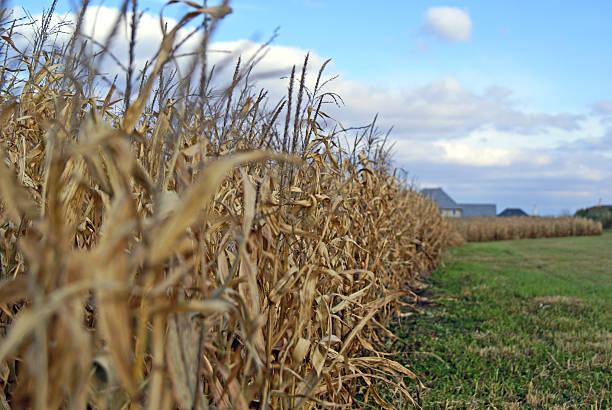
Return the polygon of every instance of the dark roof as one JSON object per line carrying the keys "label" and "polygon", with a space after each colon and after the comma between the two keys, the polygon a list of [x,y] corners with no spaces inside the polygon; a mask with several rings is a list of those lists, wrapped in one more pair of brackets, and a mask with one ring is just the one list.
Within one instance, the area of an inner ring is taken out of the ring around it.
{"label": "dark roof", "polygon": [[496,216],[497,212],[496,204],[458,204],[462,209],[462,217],[475,217]]}
{"label": "dark roof", "polygon": [[460,209],[461,207],[447,194],[440,188],[433,188],[429,189],[422,189],[421,194],[430,198],[437,202],[441,209]]}
{"label": "dark roof", "polygon": [[506,208],[505,210],[501,212],[498,216],[506,217],[515,216],[528,216],[528,214],[521,209],[519,208]]}

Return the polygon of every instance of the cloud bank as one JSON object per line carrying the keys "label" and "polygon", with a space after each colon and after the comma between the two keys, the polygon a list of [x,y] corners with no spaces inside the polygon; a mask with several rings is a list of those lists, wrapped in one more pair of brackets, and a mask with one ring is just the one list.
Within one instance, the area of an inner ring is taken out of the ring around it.
{"label": "cloud bank", "polygon": [[[451,77],[438,78],[411,88],[386,88],[362,82],[348,81],[341,77],[327,84],[325,91],[338,93],[345,102],[345,107],[325,106],[324,111],[342,122],[345,127],[365,125],[379,112],[379,126],[384,129],[395,126],[391,136],[397,165],[405,169],[422,186],[442,186],[460,202],[496,202],[499,208],[519,206],[528,211],[536,204],[541,213],[553,214],[596,204],[599,198],[612,204],[612,100],[596,101],[582,113],[563,112],[559,113],[525,111],[515,101],[513,91],[502,84],[494,84],[483,90],[468,89],[458,79]],[[271,105],[286,95],[289,74],[293,64],[299,74],[307,50],[295,47],[271,45],[252,75],[258,78],[256,88],[268,89]],[[471,29],[471,22],[467,13],[459,9],[433,8],[428,10],[426,26],[432,33],[451,41],[468,41]],[[210,44],[209,64],[219,64],[220,81],[229,81],[237,56],[247,59],[260,48],[260,44],[245,40]],[[136,63],[140,67],[154,55],[161,38],[158,17],[145,14],[141,21],[137,42]],[[102,7],[89,10],[84,31],[101,41],[108,32],[108,25],[94,24],[101,21],[113,21],[117,10]],[[312,89],[318,70],[327,57],[311,52],[306,86]],[[121,62],[127,60],[127,46],[118,40],[111,50]],[[108,58],[105,68],[109,77],[122,70]],[[195,35],[185,42],[185,52],[198,45],[201,39]],[[338,70],[332,64],[327,67],[324,81],[333,76]],[[120,37],[127,38],[125,25],[120,28]],[[189,32],[185,30],[179,35],[186,39]]]}

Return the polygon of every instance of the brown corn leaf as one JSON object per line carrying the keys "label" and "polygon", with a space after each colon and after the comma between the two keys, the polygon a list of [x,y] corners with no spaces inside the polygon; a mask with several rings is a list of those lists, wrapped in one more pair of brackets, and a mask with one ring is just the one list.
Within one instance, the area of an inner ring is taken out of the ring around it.
{"label": "brown corn leaf", "polygon": [[202,208],[207,206],[218,187],[231,169],[243,163],[271,159],[295,161],[296,159],[288,156],[259,151],[252,152],[242,153],[217,160],[208,165],[199,175],[197,180],[191,185],[183,196],[182,201],[175,209],[173,215],[161,226],[152,239],[150,255],[152,264],[157,264],[173,253],[173,245],[186,228],[196,221]]}
{"label": "brown corn leaf", "polygon": [[202,338],[203,335],[201,327],[195,319],[193,314],[175,314],[170,317],[168,321],[168,330],[166,338],[166,354],[168,366],[168,372],[173,388],[174,397],[180,409],[192,409],[195,402],[196,396],[199,392],[198,380],[200,361],[199,354],[201,350]]}
{"label": "brown corn leaf", "polygon": [[[130,394],[134,394],[135,386],[131,374],[133,358],[132,337],[132,331],[129,302],[129,294],[125,292],[105,288],[95,289],[98,303],[98,318],[100,329],[106,343],[116,371],[118,378]],[[104,278],[126,286],[126,288],[129,284],[131,269],[127,252],[128,240],[134,228],[131,220],[134,211],[131,204],[126,197],[120,197],[115,199],[101,229],[102,239],[97,247],[93,256],[95,261],[91,267],[87,267],[98,278]]]}
{"label": "brown corn leaf", "polygon": [[354,327],[344,341],[341,349],[337,357],[340,358],[348,348],[353,339],[363,328],[368,322],[378,311],[381,307],[396,299],[406,294],[406,291],[398,291],[390,294],[371,303],[367,307],[369,311],[367,313],[360,321],[357,326]]}
{"label": "brown corn leaf", "polygon": [[0,201],[5,203],[12,218],[16,221],[20,220],[21,216],[23,215],[30,219],[32,219],[38,216],[38,207],[32,199],[30,195],[24,187],[17,181],[17,176],[8,169],[5,163],[4,155],[0,152]]}
{"label": "brown corn leaf", "polygon": [[311,355],[310,360],[313,368],[318,376],[320,377],[323,368],[325,364],[326,356],[326,349],[319,345],[318,345],[311,350]]}
{"label": "brown corn leaf", "polygon": [[66,300],[96,285],[96,281],[85,280],[66,285],[50,294],[46,302],[36,307],[23,309],[17,316],[11,325],[6,336],[2,340],[2,344],[0,344],[0,362],[3,362],[7,356],[14,352],[39,326],[44,326],[51,316],[66,303]]}
{"label": "brown corn leaf", "polygon": [[92,394],[89,396],[90,404],[95,406],[95,408],[119,408],[127,402],[127,397],[123,393],[119,382],[112,366],[111,359],[105,354],[99,354],[93,358],[93,368],[91,372],[89,383]]}
{"label": "brown corn leaf", "polygon": [[359,357],[357,358],[353,358],[349,360],[349,363],[356,366],[368,368],[374,368],[378,370],[383,371],[391,375],[398,374],[402,374],[414,380],[418,380],[417,376],[411,371],[399,363],[389,359],[382,357]]}
{"label": "brown corn leaf", "polygon": [[292,358],[296,365],[299,365],[305,358],[310,348],[311,342],[308,340],[300,337],[294,346],[292,354]]}
{"label": "brown corn leaf", "polygon": [[15,278],[10,279],[6,279],[0,282],[0,305],[5,305],[16,302],[20,300],[25,299],[28,295],[28,277],[24,275],[20,275]]}
{"label": "brown corn leaf", "polygon": [[202,8],[200,4],[189,0],[172,0],[167,3],[169,4],[182,3],[189,6],[194,8],[196,12],[207,14],[217,19],[220,19],[233,12],[232,11],[231,7],[225,4],[217,6]]}
{"label": "brown corn leaf", "polygon": [[221,19],[225,17],[227,15],[232,13],[232,8],[226,5],[222,5],[220,6],[219,6],[203,8],[198,9],[198,11],[204,14],[207,14],[211,16],[216,19]]}

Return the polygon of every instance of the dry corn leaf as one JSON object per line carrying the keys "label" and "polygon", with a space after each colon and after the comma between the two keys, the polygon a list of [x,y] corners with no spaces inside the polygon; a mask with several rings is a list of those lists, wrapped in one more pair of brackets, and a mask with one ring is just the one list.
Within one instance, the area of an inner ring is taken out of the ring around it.
{"label": "dry corn leaf", "polygon": [[38,214],[38,208],[25,188],[18,182],[17,178],[7,167],[4,160],[4,155],[0,154],[0,203],[5,203],[12,218],[16,221],[20,220],[22,215],[30,219],[35,218]]}
{"label": "dry corn leaf", "polygon": [[168,321],[168,330],[166,338],[166,354],[168,366],[168,373],[173,389],[174,397],[180,409],[192,409],[196,400],[196,396],[200,394],[199,381],[200,354],[203,341],[203,331],[201,326],[193,315],[189,314],[177,314],[171,316]]}
{"label": "dry corn leaf", "polygon": [[89,383],[92,393],[89,398],[90,404],[98,408],[121,408],[127,400],[121,389],[120,384],[113,369],[111,361],[107,354],[98,354],[93,359],[93,368],[91,372]]}
{"label": "dry corn leaf", "polygon": [[[92,89],[98,74],[87,72],[89,62],[83,60],[86,75],[72,78],[62,51],[41,49],[39,58],[25,54],[0,70],[7,75],[0,113],[3,140],[0,179],[0,219],[0,273],[14,276],[14,282],[0,284],[0,299],[18,303],[22,313],[1,323],[9,329],[0,349],[11,369],[24,369],[8,356],[22,344],[30,357],[73,347],[74,356],[55,359],[31,380],[19,374],[5,389],[22,389],[25,398],[43,407],[47,397],[51,406],[83,407],[85,394],[91,406],[102,408],[145,404],[151,409],[204,407],[229,408],[284,408],[353,407],[357,378],[373,388],[380,382],[411,400],[397,376],[412,376],[409,370],[379,355],[381,330],[393,315],[402,292],[439,261],[448,228],[435,204],[406,189],[377,154],[364,154],[382,147],[357,146],[346,153],[335,132],[327,132],[318,91],[306,96],[313,103],[296,110],[310,113],[307,120],[296,114],[292,146],[305,161],[298,167],[288,166],[284,155],[247,151],[264,147],[274,151],[283,145],[282,127],[275,120],[286,104],[268,112],[262,108],[266,94],[252,95],[242,78],[252,67],[243,63],[236,67],[233,88],[216,93],[208,76],[199,95],[183,96],[181,72],[170,79],[164,65],[179,58],[176,48],[189,21],[203,16],[214,25],[231,10],[225,3],[213,8],[185,0],[191,9],[170,31],[162,25],[163,40],[155,62],[148,68],[134,99],[115,98],[115,81],[102,99],[81,93]],[[109,384],[89,391],[74,381],[89,364],[89,355],[105,343]],[[83,275],[92,280],[59,308],[49,303]],[[179,318],[200,317],[207,331],[201,344],[192,323]],[[76,319],[84,306],[90,340],[80,336]],[[15,191],[36,207],[31,211],[12,195]],[[115,104],[119,101],[132,101],[125,113]],[[18,296],[38,304],[23,307]],[[70,223],[79,228],[74,232],[62,233]],[[367,396],[383,403],[375,389]],[[25,82],[10,82],[15,71]],[[206,55],[205,46],[192,55]],[[47,204],[40,213],[37,203]],[[83,250],[75,255],[73,245]]]}
{"label": "dry corn leaf", "polygon": [[158,264],[173,252],[173,245],[183,231],[197,219],[202,208],[208,205],[217,188],[223,181],[229,171],[240,164],[268,159],[287,160],[293,160],[290,156],[261,152],[251,152],[238,154],[212,162],[200,173],[197,180],[191,185],[183,196],[181,203],[175,209],[174,213],[159,229],[151,240],[151,264]]}
{"label": "dry corn leaf", "polygon": [[300,337],[296,343],[293,349],[292,358],[296,365],[300,365],[305,358],[310,348],[311,342],[308,340]]}
{"label": "dry corn leaf", "polygon": [[342,356],[345,353],[356,334],[359,333],[372,317],[377,313],[380,308],[392,301],[397,299],[407,293],[404,291],[399,291],[397,292],[391,293],[386,296],[374,301],[367,306],[368,312],[360,321],[351,331],[344,341],[338,357]]}
{"label": "dry corn leaf", "polygon": [[19,275],[18,277],[9,279],[2,280],[0,283],[0,305],[6,305],[20,301],[27,298],[29,294],[28,291],[28,278],[24,275]]}
{"label": "dry corn leaf", "polygon": [[[132,350],[132,331],[128,293],[107,289],[96,289],[100,329],[106,343],[119,379],[130,395],[134,393],[135,387],[131,374],[133,359]],[[131,204],[126,197],[119,197],[113,203],[104,224],[101,229],[102,239],[95,251],[95,256],[97,260],[93,266],[85,269],[91,269],[96,277],[114,281],[119,284],[128,286],[132,269],[127,254],[128,239],[134,228],[131,219],[134,211]]]}
{"label": "dry corn leaf", "polygon": [[382,357],[359,357],[350,359],[349,364],[357,366],[382,371],[390,375],[402,374],[414,380],[418,380],[417,376],[411,371],[404,366],[392,360]]}
{"label": "dry corn leaf", "polygon": [[17,315],[0,345],[0,362],[4,361],[8,355],[13,353],[38,327],[45,326],[51,316],[66,303],[66,300],[73,297],[77,294],[95,286],[102,284],[89,280],[85,280],[66,285],[50,294],[47,299],[41,305],[24,309]]}

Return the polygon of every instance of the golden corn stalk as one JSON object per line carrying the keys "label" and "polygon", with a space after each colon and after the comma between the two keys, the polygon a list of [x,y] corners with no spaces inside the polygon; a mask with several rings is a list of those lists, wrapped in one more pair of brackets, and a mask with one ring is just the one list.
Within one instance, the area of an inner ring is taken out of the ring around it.
{"label": "golden corn stalk", "polygon": [[[77,34],[63,47],[47,48],[42,35],[31,52],[20,51],[11,40],[13,26],[4,19],[4,61],[0,99],[0,404],[6,408],[142,408],[154,409],[261,408],[282,409],[327,407],[352,408],[373,401],[386,408],[393,407],[377,390],[384,382],[398,403],[415,404],[404,382],[420,383],[416,375],[381,352],[381,340],[391,336],[385,327],[395,315],[400,297],[414,296],[409,287],[438,263],[450,230],[433,203],[406,187],[391,171],[385,149],[378,141],[356,146],[351,152],[338,148],[337,136],[323,124],[330,119],[320,110],[326,94],[319,92],[320,70],[315,87],[305,94],[305,63],[292,111],[293,74],[287,102],[268,111],[261,96],[239,86],[245,69],[237,65],[231,88],[211,98],[204,73],[196,99],[178,82],[172,98],[165,94],[164,66],[174,57],[177,32],[191,20],[205,16],[209,34],[218,20],[231,11],[226,3],[210,9],[186,1],[194,9],[165,34],[156,58],[133,98],[121,96],[114,82],[97,97],[93,57],[86,55]],[[276,122],[282,110],[286,116],[284,129]],[[205,59],[206,49],[192,55]]]}

